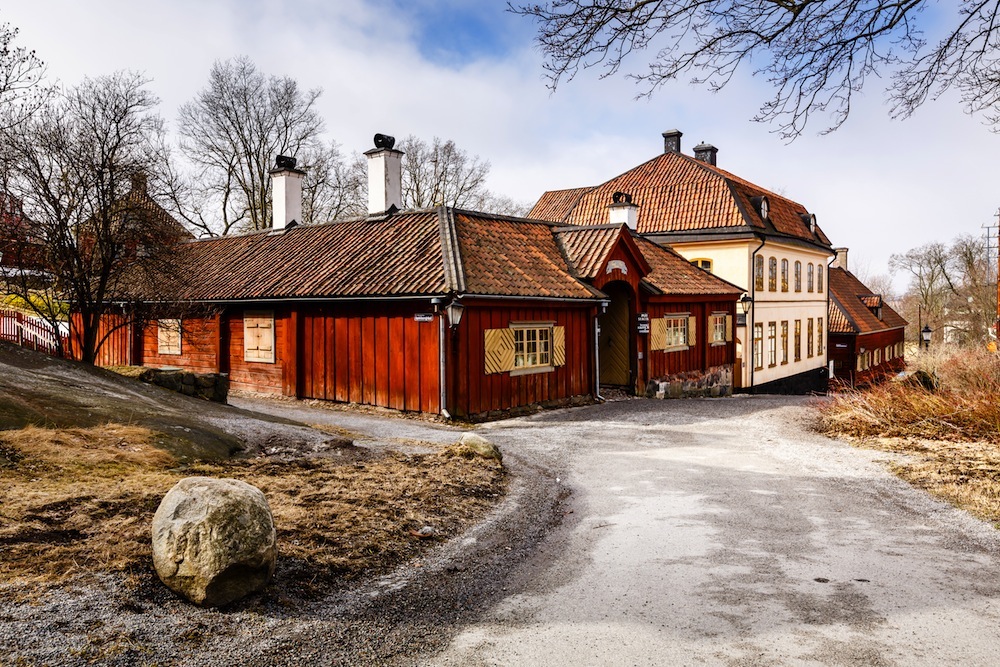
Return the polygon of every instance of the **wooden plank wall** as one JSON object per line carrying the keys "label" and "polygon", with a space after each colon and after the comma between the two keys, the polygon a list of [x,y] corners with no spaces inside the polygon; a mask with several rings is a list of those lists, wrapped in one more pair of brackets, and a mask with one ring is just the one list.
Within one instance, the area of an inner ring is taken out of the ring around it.
{"label": "wooden plank wall", "polygon": [[[134,348],[132,334],[132,327],[126,324],[124,316],[113,314],[106,314],[101,317],[99,326],[98,339],[99,347],[95,363],[99,366],[123,366],[133,364]],[[81,317],[77,312],[70,316],[70,356],[74,359],[81,360],[82,336]]]}
{"label": "wooden plank wall", "polygon": [[[546,401],[593,394],[593,326],[594,308],[590,305],[557,304],[533,306],[503,302],[479,302],[469,299],[461,324],[456,332],[449,334],[449,375],[451,383],[447,407],[454,416],[467,417],[495,410],[504,410]],[[566,364],[550,372],[513,376],[508,372],[486,375],[484,365],[484,332],[488,329],[506,328],[514,321],[551,321],[566,328]]]}
{"label": "wooden plank wall", "polygon": [[218,331],[218,323],[215,317],[182,318],[181,355],[160,355],[158,349],[158,327],[156,321],[149,323],[144,329],[142,340],[142,365],[157,368],[177,366],[197,373],[211,373],[218,372],[216,353],[216,347]]}
{"label": "wooden plank wall", "polygon": [[438,321],[419,322],[414,319],[415,313],[432,311],[428,303],[414,305],[377,304],[311,305],[302,307],[299,339],[298,394],[302,397],[373,405],[402,410],[435,413],[440,412],[439,339]]}
{"label": "wooden plank wall", "polygon": [[651,319],[665,316],[670,313],[689,313],[697,318],[696,345],[685,350],[673,351],[649,351],[649,379],[655,379],[682,372],[703,370],[709,367],[735,363],[735,338],[725,345],[713,346],[709,345],[709,316],[714,312],[726,312],[735,320],[735,301],[703,301],[699,302],[663,301],[651,301],[647,307]]}
{"label": "wooden plank wall", "polygon": [[263,393],[282,394],[284,371],[283,365],[286,353],[284,345],[288,314],[287,310],[259,306],[248,310],[260,311],[269,310],[274,311],[275,361],[271,362],[244,361],[244,344],[243,309],[234,309],[221,319],[222,333],[221,342],[225,351],[222,372],[229,372],[230,387]]}

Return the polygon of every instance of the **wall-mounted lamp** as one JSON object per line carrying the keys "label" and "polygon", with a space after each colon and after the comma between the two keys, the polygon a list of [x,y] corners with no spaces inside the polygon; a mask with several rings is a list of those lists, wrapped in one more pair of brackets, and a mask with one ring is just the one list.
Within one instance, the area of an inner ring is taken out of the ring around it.
{"label": "wall-mounted lamp", "polygon": [[753,304],[754,300],[748,294],[744,294],[739,301],[743,314],[746,315],[748,314]]}
{"label": "wall-mounted lamp", "polygon": [[452,330],[455,330],[460,324],[465,307],[456,297],[450,302],[446,308],[447,313],[450,326]]}
{"label": "wall-mounted lamp", "polygon": [[610,304],[610,300],[601,300],[600,303],[601,313],[604,314],[606,313],[608,308]]}

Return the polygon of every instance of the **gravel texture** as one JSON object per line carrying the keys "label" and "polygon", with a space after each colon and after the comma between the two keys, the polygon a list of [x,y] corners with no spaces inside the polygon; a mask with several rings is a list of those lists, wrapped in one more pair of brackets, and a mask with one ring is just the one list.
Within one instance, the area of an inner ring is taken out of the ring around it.
{"label": "gravel texture", "polygon": [[[612,402],[483,425],[475,431],[499,445],[511,474],[510,494],[481,525],[387,576],[350,584],[322,599],[294,607],[279,595],[221,610],[202,610],[180,601],[164,588],[134,589],[115,576],[23,601],[0,583],[0,664],[84,665],[347,665],[832,664],[838,665],[993,664],[1000,653],[999,541],[993,528],[916,492],[885,471],[883,454],[856,449],[810,432],[808,398],[738,397],[732,399]],[[346,412],[293,403],[240,399],[240,406],[306,422],[332,424],[374,440],[455,442],[463,430],[425,421]]]}

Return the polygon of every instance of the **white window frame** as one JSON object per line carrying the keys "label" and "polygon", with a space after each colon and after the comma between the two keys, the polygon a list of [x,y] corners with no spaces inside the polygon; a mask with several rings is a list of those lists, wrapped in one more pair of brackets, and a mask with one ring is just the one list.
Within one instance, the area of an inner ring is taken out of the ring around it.
{"label": "white window frame", "polygon": [[773,321],[768,323],[768,368],[777,366],[777,323]]}
{"label": "white window frame", "polygon": [[173,355],[178,356],[182,354],[182,329],[181,320],[176,318],[157,319],[157,331],[158,355]]}
{"label": "white window frame", "polygon": [[[250,363],[275,363],[275,345],[276,341],[275,320],[273,311],[245,311],[243,319],[244,329],[244,361]],[[269,324],[265,329],[259,326],[265,323]],[[262,331],[270,331],[269,335],[262,333]]]}
{"label": "white window frame", "polygon": [[710,314],[711,334],[710,344],[714,345],[725,344],[727,337],[727,313],[723,312],[714,312]]}
{"label": "white window frame", "polygon": [[553,343],[553,322],[532,322],[530,323],[513,323],[509,326],[514,332],[514,367],[512,373],[547,371],[554,368],[552,363]]}
{"label": "white window frame", "polygon": [[665,351],[683,350],[689,347],[689,338],[688,325],[689,313],[677,314],[673,312],[664,316],[665,336]]}

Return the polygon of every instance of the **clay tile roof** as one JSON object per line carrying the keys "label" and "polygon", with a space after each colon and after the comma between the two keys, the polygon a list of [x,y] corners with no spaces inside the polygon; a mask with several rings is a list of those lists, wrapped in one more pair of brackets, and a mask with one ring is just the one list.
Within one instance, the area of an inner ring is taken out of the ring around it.
{"label": "clay tile roof", "polygon": [[[546,192],[532,208],[531,215],[578,225],[600,224],[606,222],[613,193],[619,191],[631,194],[638,207],[638,232],[644,234],[696,231],[710,229],[737,228],[750,229],[788,236],[829,246],[829,240],[818,226],[815,234],[808,228],[808,212],[802,205],[753,184],[724,170],[679,153],[664,153],[596,187]],[[766,195],[770,208],[768,221],[761,219],[753,200]]]}
{"label": "clay tile roof", "polygon": [[591,187],[586,187],[552,191],[545,192],[527,215],[527,218],[557,222],[563,222],[579,201],[583,195],[595,188]]}
{"label": "clay tile roof", "polygon": [[183,243],[178,260],[189,277],[179,298],[194,300],[246,300],[288,298],[338,298],[442,295],[451,291],[485,295],[594,299],[596,292],[573,276],[557,245],[550,224],[443,208],[402,213],[383,219],[358,218],[330,224],[292,227],[281,233],[262,232]]}
{"label": "clay tile roof", "polygon": [[[828,284],[830,295],[829,318],[829,330],[834,333],[848,333],[865,334],[903,327],[909,324],[900,315],[883,301],[880,295],[876,295],[850,272],[838,267],[831,267],[828,276]],[[876,310],[881,306],[881,320],[876,314]]]}
{"label": "clay tile roof", "polygon": [[262,232],[190,242],[183,247],[183,260],[193,275],[186,298],[198,300],[236,300],[299,297],[389,296],[439,294],[446,292],[438,212],[427,211],[397,215],[386,220],[372,221],[363,218],[322,225],[293,227],[281,233]]}
{"label": "clay tile roof", "polygon": [[670,248],[659,245],[649,240],[636,236],[635,239],[652,270],[643,280],[666,294],[726,294],[741,295],[745,290],[694,265]]}
{"label": "clay tile roof", "polygon": [[454,211],[459,250],[465,271],[466,291],[471,294],[478,294],[590,299],[598,295],[595,290],[574,277],[557,243],[552,226],[546,223],[499,217],[463,211]]}
{"label": "clay tile roof", "polygon": [[608,255],[617,243],[621,232],[621,227],[617,225],[613,226],[608,225],[599,227],[582,227],[574,229],[562,229],[556,232],[557,239],[574,272],[580,278],[587,280],[595,278]]}

